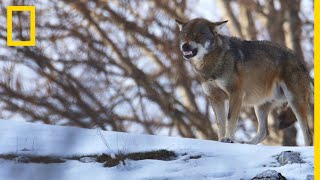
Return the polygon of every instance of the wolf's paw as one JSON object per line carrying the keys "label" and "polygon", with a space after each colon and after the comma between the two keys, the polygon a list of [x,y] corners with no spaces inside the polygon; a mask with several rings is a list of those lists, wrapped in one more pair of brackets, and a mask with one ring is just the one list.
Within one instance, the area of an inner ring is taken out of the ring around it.
{"label": "wolf's paw", "polygon": [[238,143],[243,144],[251,144],[246,141],[238,141]]}
{"label": "wolf's paw", "polygon": [[234,141],[232,139],[228,138],[224,138],[220,140],[220,142],[229,143],[234,143]]}

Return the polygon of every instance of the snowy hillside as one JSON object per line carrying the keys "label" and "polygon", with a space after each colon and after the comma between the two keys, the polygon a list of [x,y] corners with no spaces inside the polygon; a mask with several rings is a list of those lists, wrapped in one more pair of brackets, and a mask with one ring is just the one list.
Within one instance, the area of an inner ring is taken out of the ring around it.
{"label": "snowy hillside", "polygon": [[[227,144],[213,141],[157,136],[111,132],[100,132],[96,130],[46,125],[31,123],[0,120],[0,180],[37,180],[50,179],[55,180],[66,179],[70,180],[77,179],[103,180],[116,179],[122,180],[129,179],[221,179],[252,179],[258,174],[268,170],[275,170],[288,179],[306,179],[308,175],[313,175],[313,162],[314,158],[313,147],[270,147],[259,145]],[[129,153],[164,150],[160,152],[168,152],[170,157],[161,160],[148,158],[137,160],[129,158]],[[280,164],[278,155],[284,151],[295,151],[301,158],[299,163]],[[104,167],[107,161],[102,164],[101,157],[103,153],[112,159],[123,157],[121,161],[111,167]],[[99,157],[101,162],[97,162]]]}

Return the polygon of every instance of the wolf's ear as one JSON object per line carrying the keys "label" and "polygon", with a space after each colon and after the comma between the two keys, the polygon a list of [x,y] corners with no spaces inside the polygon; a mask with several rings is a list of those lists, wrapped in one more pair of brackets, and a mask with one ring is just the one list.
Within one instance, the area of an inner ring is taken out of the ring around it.
{"label": "wolf's ear", "polygon": [[226,21],[214,22],[211,23],[215,26],[219,26],[224,24],[228,22],[228,20],[224,20]]}
{"label": "wolf's ear", "polygon": [[183,27],[186,23],[180,20],[175,19],[175,21],[178,26],[180,31],[181,31]]}
{"label": "wolf's ear", "polygon": [[229,21],[227,20],[224,21],[214,22],[211,23],[211,29],[214,31],[216,31],[216,27],[221,26],[219,27],[223,27],[220,25],[223,25]]}

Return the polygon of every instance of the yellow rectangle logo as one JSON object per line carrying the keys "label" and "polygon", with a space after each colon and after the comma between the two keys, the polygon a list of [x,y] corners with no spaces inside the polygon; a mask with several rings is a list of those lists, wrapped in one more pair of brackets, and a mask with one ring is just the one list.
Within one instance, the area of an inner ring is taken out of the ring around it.
{"label": "yellow rectangle logo", "polygon": [[[7,9],[7,46],[35,46],[36,44],[36,23],[35,6],[8,6]],[[12,38],[12,15],[14,11],[29,11],[30,13],[30,37],[28,41],[13,41]]]}

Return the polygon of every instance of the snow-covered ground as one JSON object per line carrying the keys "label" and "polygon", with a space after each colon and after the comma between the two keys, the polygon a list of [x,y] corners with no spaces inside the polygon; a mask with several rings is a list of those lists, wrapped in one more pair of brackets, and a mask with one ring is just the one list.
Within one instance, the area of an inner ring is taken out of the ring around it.
{"label": "snow-covered ground", "polygon": [[[269,169],[275,170],[279,172],[288,179],[306,179],[306,175],[313,175],[314,147],[274,147],[258,145],[228,144],[211,141],[161,136],[157,136],[112,132],[108,132],[93,130],[69,127],[65,127],[13,121],[0,120],[0,155],[9,154],[13,154],[21,156],[27,155],[40,156],[50,156],[67,157],[100,154],[104,153],[111,154],[125,153],[165,149],[176,152],[179,156],[175,159],[170,161],[152,160],[126,160],[125,165],[121,164],[112,168],[104,167],[102,163],[92,162],[85,163],[77,160],[68,160],[63,163],[53,163],[49,164],[33,163],[23,163],[19,161],[13,160],[0,159],[0,180],[17,180],[21,179],[32,180],[55,180],[68,179],[72,180],[77,179],[104,180],[119,179],[119,180],[134,179],[224,179],[228,180],[249,179],[262,172]],[[307,163],[297,164],[288,164],[281,167],[274,156],[275,156],[286,150],[296,151],[300,153],[302,158]],[[201,157],[196,159],[190,158],[190,156],[196,156]],[[103,141],[102,135],[107,142],[107,146]]]}

